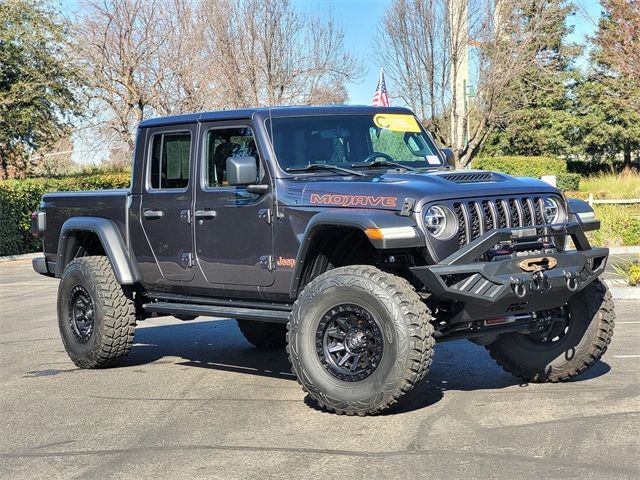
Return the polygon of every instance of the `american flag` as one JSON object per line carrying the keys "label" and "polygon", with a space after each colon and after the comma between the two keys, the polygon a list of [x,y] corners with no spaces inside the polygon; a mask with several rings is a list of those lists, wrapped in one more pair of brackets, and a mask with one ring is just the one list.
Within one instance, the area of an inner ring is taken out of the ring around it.
{"label": "american flag", "polygon": [[373,98],[372,105],[375,107],[386,107],[390,106],[390,104],[388,96],[385,82],[383,69],[381,67],[379,80]]}

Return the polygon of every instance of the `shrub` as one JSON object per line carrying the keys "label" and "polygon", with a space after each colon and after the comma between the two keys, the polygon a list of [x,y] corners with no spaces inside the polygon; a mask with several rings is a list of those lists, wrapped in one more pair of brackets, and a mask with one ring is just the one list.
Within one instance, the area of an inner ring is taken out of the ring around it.
{"label": "shrub", "polygon": [[569,173],[562,173],[556,175],[556,180],[557,188],[563,192],[572,191],[578,191],[580,187],[581,176],[579,174]]}
{"label": "shrub", "polygon": [[[605,162],[595,161],[567,160],[567,170],[571,173],[576,173],[585,176],[613,174],[622,172],[624,169],[624,165],[622,161]],[[632,164],[632,169],[637,172],[640,168],[640,164],[636,162]]]}
{"label": "shrub", "polygon": [[567,173],[567,166],[564,160],[551,157],[535,156],[504,156],[502,157],[479,157],[473,161],[472,167],[477,169],[499,171],[512,175],[539,178],[544,175],[558,175]]}
{"label": "shrub", "polygon": [[636,259],[629,257],[619,262],[613,263],[612,267],[618,277],[622,278],[630,286],[640,286],[640,253]]}
{"label": "shrub", "polygon": [[29,230],[31,213],[38,208],[42,194],[53,191],[63,191],[116,188],[127,188],[130,183],[130,174],[126,172],[55,178],[48,179],[44,178],[0,181],[0,255],[10,255],[38,251],[41,247],[41,241],[31,235]]}

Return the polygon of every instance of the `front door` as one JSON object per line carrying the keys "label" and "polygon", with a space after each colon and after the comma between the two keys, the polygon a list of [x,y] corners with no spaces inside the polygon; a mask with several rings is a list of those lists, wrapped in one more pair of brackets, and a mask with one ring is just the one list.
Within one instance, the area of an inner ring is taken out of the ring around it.
{"label": "front door", "polygon": [[264,194],[247,193],[245,186],[228,186],[226,172],[226,160],[230,157],[255,157],[259,167],[259,174],[256,183],[268,183],[267,172],[257,150],[252,131],[248,124],[222,122],[201,125],[202,151],[195,205],[194,222],[196,260],[208,282],[225,286],[241,285],[268,286],[274,282],[272,219],[271,211],[273,202],[271,191]]}
{"label": "front door", "polygon": [[188,281],[194,278],[193,261],[191,210],[192,196],[191,165],[195,165],[195,142],[197,125],[186,125],[152,129],[147,136],[146,163],[141,210],[141,221],[146,237],[162,275],[168,280],[177,281]]}

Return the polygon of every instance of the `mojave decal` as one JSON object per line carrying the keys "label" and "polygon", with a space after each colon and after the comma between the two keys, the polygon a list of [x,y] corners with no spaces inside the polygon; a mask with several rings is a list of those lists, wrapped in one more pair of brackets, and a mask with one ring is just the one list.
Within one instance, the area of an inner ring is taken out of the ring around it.
{"label": "mojave decal", "polygon": [[378,206],[391,208],[396,206],[397,202],[397,197],[385,196],[355,195],[334,194],[328,193],[324,194],[312,193],[310,197],[310,203],[320,205],[324,205],[341,206],[345,207],[350,206],[361,206],[365,207],[370,206]]}

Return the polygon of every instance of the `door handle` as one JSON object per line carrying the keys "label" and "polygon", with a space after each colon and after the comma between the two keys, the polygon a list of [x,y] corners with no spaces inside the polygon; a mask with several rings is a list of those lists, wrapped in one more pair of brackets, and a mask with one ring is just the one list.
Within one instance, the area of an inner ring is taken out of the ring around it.
{"label": "door handle", "polygon": [[161,210],[148,209],[143,211],[143,216],[148,219],[153,219],[162,218],[164,214],[165,213]]}
{"label": "door handle", "polygon": [[217,214],[215,210],[207,209],[204,209],[200,210],[196,210],[194,213],[195,218],[202,219],[211,219],[215,218]]}

